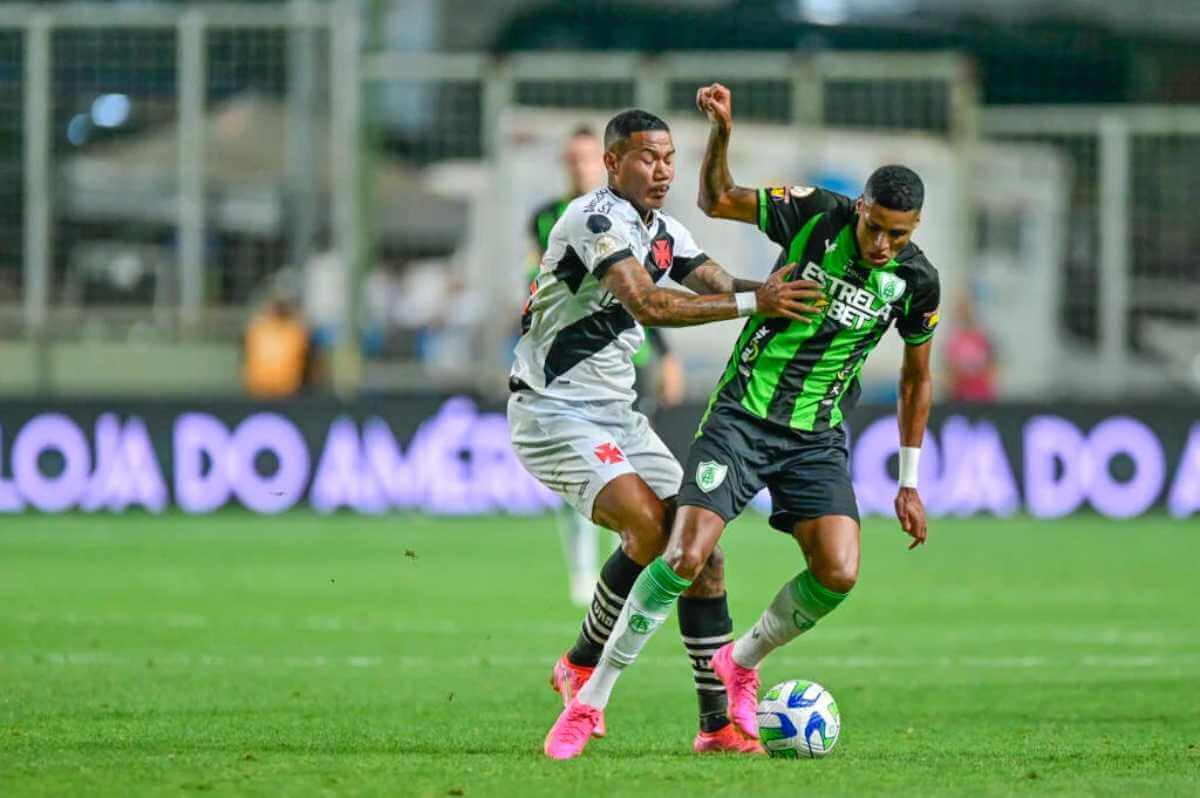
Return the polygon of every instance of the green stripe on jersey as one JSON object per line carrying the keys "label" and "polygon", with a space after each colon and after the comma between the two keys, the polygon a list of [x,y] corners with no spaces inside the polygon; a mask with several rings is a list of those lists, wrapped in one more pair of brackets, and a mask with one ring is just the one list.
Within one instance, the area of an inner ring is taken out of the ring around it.
{"label": "green stripe on jersey", "polygon": [[752,316],[746,323],[729,359],[726,369],[716,387],[710,396],[709,401],[694,437],[699,438],[703,433],[703,427],[710,415],[713,407],[721,393],[732,380],[737,373],[738,359],[752,336],[765,321],[764,317]]}
{"label": "green stripe on jersey", "polygon": [[[742,406],[751,413],[761,418],[766,418],[781,376],[784,370],[804,344],[823,323],[822,317],[817,317],[806,323],[791,322],[785,330],[772,338],[754,360],[751,366],[752,372],[747,382],[741,401]],[[799,263],[803,257],[805,248],[813,230],[824,214],[817,214],[809,220],[797,235],[793,238],[788,250],[788,263]],[[799,267],[788,279],[796,279],[799,275]],[[735,357],[741,348],[735,351]]]}
{"label": "green stripe on jersey", "polygon": [[802,429],[810,430],[814,427],[817,416],[821,408],[820,404],[834,382],[838,380],[845,367],[847,359],[857,342],[857,338],[842,332],[837,335],[826,349],[819,360],[813,365],[803,382],[802,389],[794,401],[790,425]]}
{"label": "green stripe on jersey", "polygon": [[792,322],[787,329],[773,337],[767,344],[754,362],[752,374],[747,383],[741,402],[742,406],[751,413],[761,418],[766,418],[783,373],[804,345],[810,342],[815,332],[822,325],[822,318],[818,317],[805,324]]}
{"label": "green stripe on jersey", "polygon": [[[826,304],[820,316],[805,323],[772,324],[768,333],[749,336],[744,332],[710,404],[710,409],[719,401],[737,403],[748,413],[776,424],[805,431],[824,429],[840,424],[843,418],[842,401],[847,393],[855,393],[855,381],[866,357],[876,346],[908,292],[905,281],[896,275],[896,261],[872,269],[856,263],[857,249],[852,224],[833,229],[821,224],[824,214],[811,218],[789,244],[786,260],[800,264],[791,279],[811,279],[821,284]],[[760,204],[768,198],[760,193]]]}

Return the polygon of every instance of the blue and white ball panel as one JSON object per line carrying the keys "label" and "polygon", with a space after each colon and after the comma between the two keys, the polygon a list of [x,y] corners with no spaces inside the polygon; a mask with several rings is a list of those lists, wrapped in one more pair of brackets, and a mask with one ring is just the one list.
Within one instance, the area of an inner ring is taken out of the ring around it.
{"label": "blue and white ball panel", "polygon": [[840,734],[840,714],[832,695],[819,684],[801,680],[791,680],[776,685],[766,692],[758,706],[758,722],[760,739],[764,747],[771,756],[787,758],[819,758],[833,749]]}

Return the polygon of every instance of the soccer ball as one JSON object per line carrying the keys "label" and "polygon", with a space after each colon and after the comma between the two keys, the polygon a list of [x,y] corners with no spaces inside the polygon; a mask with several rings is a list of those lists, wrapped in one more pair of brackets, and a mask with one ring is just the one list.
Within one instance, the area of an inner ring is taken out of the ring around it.
{"label": "soccer ball", "polygon": [[839,738],[841,724],[839,711],[833,696],[818,683],[800,680],[790,680],[776,685],[766,692],[756,708],[760,741],[770,756],[783,758],[822,757],[830,752]]}

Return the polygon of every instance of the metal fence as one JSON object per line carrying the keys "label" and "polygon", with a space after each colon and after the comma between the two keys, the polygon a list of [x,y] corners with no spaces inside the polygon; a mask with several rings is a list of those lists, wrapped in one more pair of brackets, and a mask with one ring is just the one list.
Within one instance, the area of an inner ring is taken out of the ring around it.
{"label": "metal fence", "polygon": [[1074,339],[1082,353],[1097,355],[1080,361],[1095,388],[1114,394],[1160,390],[1170,379],[1200,385],[1200,216],[1200,187],[1192,177],[1200,166],[1200,107],[1045,107],[992,108],[982,114],[981,129],[986,137],[1005,140],[1045,142],[1057,148],[1072,165],[1070,226],[1066,262],[1041,266],[1062,269],[1066,277],[1061,304],[1063,331]]}
{"label": "metal fence", "polygon": [[[276,275],[289,272],[296,281],[316,250],[335,253],[349,287],[340,313],[358,318],[360,276],[380,262],[371,183],[385,160],[411,173],[453,162],[485,168],[498,149],[502,112],[509,108],[603,109],[636,105],[673,112],[691,110],[696,85],[720,78],[735,88],[740,119],[784,125],[925,132],[952,144],[967,169],[983,140],[1041,142],[1058,150],[1071,165],[1068,245],[1062,269],[1061,332],[1077,346],[1082,379],[1115,394],[1135,384],[1152,391],[1173,378],[1200,382],[1196,308],[1200,306],[1200,231],[1193,209],[1200,193],[1191,177],[1200,165],[1200,108],[1007,108],[980,110],[970,63],[952,54],[826,53],[529,54],[399,53],[374,49],[357,3],[297,3],[252,6],[0,5],[0,339],[52,347],[64,339],[91,337],[163,343],[222,340],[234,346],[249,304]],[[974,250],[972,208],[962,207],[958,225],[965,262]],[[348,382],[359,377],[353,336],[346,336],[347,352],[338,369]],[[419,255],[427,245],[401,234],[389,243],[398,257]],[[419,366],[375,379],[379,387],[399,388],[421,374]],[[495,341],[501,321],[491,317],[478,332],[479,342]],[[57,377],[43,373],[28,384],[53,389]],[[46,357],[21,359],[37,371]],[[463,380],[481,378],[475,364]]]}
{"label": "metal fence", "polygon": [[[6,244],[0,255],[0,333],[60,337],[78,332],[84,316],[118,324],[153,322],[157,333],[169,335],[216,335],[229,326],[221,308],[244,306],[259,280],[294,259],[312,237],[317,190],[314,164],[328,159],[328,152],[318,152],[320,114],[315,71],[328,42],[331,13],[327,6],[300,1],[286,6],[209,5],[186,7],[89,5],[0,5],[0,70],[11,79],[3,81],[0,168],[7,178],[0,227]],[[263,196],[241,196],[222,182],[257,138],[259,148],[283,154],[284,196],[275,196],[270,174],[263,174]],[[282,206],[289,208],[287,237],[270,231]],[[276,123],[278,130],[254,129],[263,119]],[[263,146],[262,136],[283,135]]]}
{"label": "metal fence", "polygon": [[[736,93],[739,120],[801,127],[922,132],[949,143],[955,149],[963,181],[977,141],[978,106],[974,77],[968,60],[954,54],[834,53],[803,55],[776,52],[668,53],[652,57],[634,53],[519,53],[500,58],[471,53],[380,53],[366,53],[358,69],[370,95],[406,98],[406,112],[391,125],[392,140],[400,139],[403,156],[415,163],[429,164],[449,160],[486,161],[499,154],[504,111],[518,109],[610,110],[634,105],[673,114],[693,114],[696,87],[717,79],[727,83]],[[505,271],[480,260],[462,276],[502,305],[511,301],[512,283]],[[477,351],[489,352],[488,342],[503,341],[511,324],[503,315],[491,314],[479,329]],[[470,362],[464,375],[484,386],[497,386],[507,363]],[[973,217],[964,203],[953,226],[960,240],[955,249],[965,259],[971,245]],[[484,230],[482,236],[495,236],[495,244],[484,244],[480,252],[507,252],[503,234]],[[376,116],[372,123],[388,127],[388,118]]]}
{"label": "metal fence", "polygon": [[520,53],[501,59],[474,53],[365,53],[359,70],[363,79],[377,92],[408,91],[412,102],[405,108],[418,110],[405,119],[410,139],[405,155],[415,161],[487,156],[492,150],[501,108],[515,106],[606,110],[634,105],[673,112],[693,110],[696,87],[714,80],[725,80],[738,95],[739,117],[751,121],[872,129],[921,130],[964,141],[976,136],[977,104],[975,83],[968,60],[954,54],[828,53],[801,56],[783,53],[735,52],[671,54],[649,57],[633,53]]}
{"label": "metal fence", "polygon": [[[327,4],[299,0],[277,5],[202,4],[178,6],[83,4],[9,4],[0,10],[0,133],[0,297],[0,338],[11,343],[0,355],[8,374],[37,373],[8,381],[9,387],[54,390],[69,376],[52,355],[74,340],[109,340],[115,347],[133,341],[160,347],[218,340],[235,347],[249,305],[280,272],[302,283],[304,268],[318,249],[334,255],[346,280],[342,316],[358,318],[360,277],[380,260],[372,193],[382,159],[412,170],[452,161],[484,165],[495,151],[501,110],[515,106],[592,109],[639,105],[671,111],[690,109],[698,83],[735,76],[741,117],[755,121],[930,131],[969,149],[976,136],[974,85],[967,62],[952,55],[837,54],[802,57],[775,53],[673,54],[651,59],[637,54],[526,54],[499,59],[480,54],[401,54],[373,49],[369,26],[353,0]],[[343,336],[347,348],[336,369],[347,382],[360,377],[355,336]],[[394,388],[420,374],[419,369],[397,371],[374,384]],[[389,244],[402,257],[421,251],[421,242],[400,237]],[[95,360],[81,349],[77,361]],[[496,331],[480,329],[480,341]]]}

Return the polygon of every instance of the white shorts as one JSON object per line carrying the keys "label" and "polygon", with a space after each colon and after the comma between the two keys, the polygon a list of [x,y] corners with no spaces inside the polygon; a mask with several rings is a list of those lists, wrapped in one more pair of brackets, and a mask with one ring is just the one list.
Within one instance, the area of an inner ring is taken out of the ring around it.
{"label": "white shorts", "polygon": [[543,397],[525,389],[511,395],[507,407],[511,443],[518,457],[529,472],[588,519],[592,519],[594,499],[603,487],[618,476],[636,472],[662,500],[678,495],[683,471],[678,461],[650,426],[646,417],[624,402],[569,402]]}

